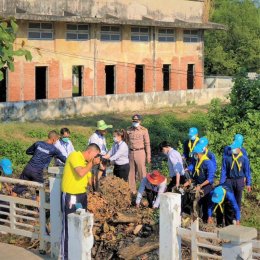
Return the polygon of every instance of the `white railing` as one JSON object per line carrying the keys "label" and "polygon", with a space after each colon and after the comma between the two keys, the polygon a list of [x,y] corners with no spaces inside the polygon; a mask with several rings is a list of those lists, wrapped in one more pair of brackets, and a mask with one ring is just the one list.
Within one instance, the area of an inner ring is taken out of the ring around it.
{"label": "white railing", "polygon": [[[39,191],[40,202],[33,199],[22,198],[18,197],[14,197],[0,194],[0,208],[2,208],[1,214],[9,217],[6,219],[0,219],[0,231],[4,231],[9,233],[28,237],[38,239],[40,242],[40,248],[38,249],[45,251],[46,249],[46,242],[50,242],[50,235],[47,234],[46,229],[46,210],[50,210],[50,204],[46,202],[46,193],[44,187],[44,185],[37,182],[34,182],[10,178],[4,177],[0,177],[0,183],[19,184],[24,185],[28,187],[34,188]],[[3,210],[7,208],[7,211]]]}
{"label": "white railing", "polygon": [[[40,245],[39,249],[45,251],[46,249],[46,242],[50,242],[51,246],[51,256],[58,260],[60,248],[60,241],[61,233],[62,217],[60,202],[60,193],[61,179],[63,168],[55,167],[48,167],[48,173],[50,174],[49,181],[49,187],[45,188],[44,185],[37,182],[26,181],[18,179],[4,177],[0,177],[0,182],[2,183],[21,184],[39,191],[39,203],[35,200],[9,196],[4,195],[0,195],[0,206],[3,210],[0,213],[2,215],[7,215],[9,219],[0,219],[0,231],[4,231],[10,233],[28,237],[37,239],[40,241]],[[50,234],[47,234],[46,229],[46,210],[50,210],[50,228],[51,226]],[[50,203],[46,203],[46,194],[49,194]],[[2,200],[5,204],[1,203]]]}
{"label": "white railing", "polygon": [[[256,240],[246,240],[246,238],[240,239],[240,236],[236,241],[236,236],[226,231],[226,228],[222,229],[217,233],[199,231],[199,220],[197,219],[192,223],[190,229],[182,228],[181,225],[181,195],[173,193],[165,193],[160,196],[160,245],[159,252],[161,260],[177,260],[181,259],[181,242],[182,240],[190,243],[191,247],[191,260],[204,259],[223,259],[230,260],[237,259],[237,256],[243,255],[247,258],[240,258],[243,259],[260,259],[260,241]],[[256,230],[252,228],[242,227],[235,227],[235,230],[241,229],[248,233],[248,238],[256,237]],[[228,236],[231,238],[231,242],[228,247],[225,247],[226,243],[223,243],[224,238],[222,239],[223,236]],[[202,252],[199,248],[206,248],[216,253],[210,253]],[[221,242],[222,246],[214,245],[211,240],[219,242]],[[224,256],[228,255],[228,257]]]}

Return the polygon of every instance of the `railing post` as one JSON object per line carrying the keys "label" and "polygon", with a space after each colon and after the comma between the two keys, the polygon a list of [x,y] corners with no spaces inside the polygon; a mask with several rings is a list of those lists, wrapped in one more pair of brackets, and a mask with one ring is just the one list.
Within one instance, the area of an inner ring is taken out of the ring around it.
{"label": "railing post", "polygon": [[91,250],[94,243],[94,239],[92,231],[94,221],[93,214],[85,211],[85,209],[81,209],[76,213],[72,213],[68,215],[68,259],[73,260],[91,260]]}
{"label": "railing post", "polygon": [[181,238],[177,234],[177,228],[181,226],[181,194],[167,192],[160,195],[160,220],[159,255],[160,260],[181,260]]}
{"label": "railing post", "polygon": [[256,238],[257,236],[257,230],[254,228],[247,227],[234,225],[231,225],[226,227],[219,230],[218,235],[219,238],[225,240],[229,240],[230,242],[231,243],[226,243],[222,245],[222,259],[227,260],[245,259],[249,260],[252,259],[252,239]]}
{"label": "railing post", "polygon": [[196,220],[192,223],[191,228],[191,252],[192,254],[191,259],[193,260],[197,260],[198,258],[198,250],[197,241],[198,243],[197,237],[197,233],[199,230],[199,222],[197,217]]}
{"label": "railing post", "polygon": [[15,216],[15,202],[13,201],[8,202],[10,203],[10,210],[9,214],[10,222],[10,227],[11,229],[15,229],[16,228],[15,225],[16,221]]}
{"label": "railing post", "polygon": [[46,201],[45,192],[44,188],[39,188],[40,203],[39,204],[40,222],[40,235],[39,240],[40,238],[40,243],[39,250],[42,251],[46,251],[46,243],[44,237],[45,239],[46,233],[46,214],[45,205]]}
{"label": "railing post", "polygon": [[54,175],[50,177],[49,176],[50,198],[50,211],[51,235],[50,237],[51,241],[51,257],[58,259],[60,251],[61,232],[62,228],[62,222],[61,201],[61,178],[63,171],[63,167],[49,167],[48,169],[48,173]]}

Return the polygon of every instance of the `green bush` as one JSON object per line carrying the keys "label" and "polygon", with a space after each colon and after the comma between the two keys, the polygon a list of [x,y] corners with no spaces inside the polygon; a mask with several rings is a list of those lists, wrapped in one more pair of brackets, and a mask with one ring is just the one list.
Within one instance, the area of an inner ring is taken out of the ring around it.
{"label": "green bush", "polygon": [[1,158],[8,158],[12,161],[13,165],[14,172],[16,176],[20,174],[28,161],[30,157],[25,153],[26,149],[30,146],[25,143],[18,141],[19,140],[13,141],[7,141],[9,142],[0,139],[0,144]]}

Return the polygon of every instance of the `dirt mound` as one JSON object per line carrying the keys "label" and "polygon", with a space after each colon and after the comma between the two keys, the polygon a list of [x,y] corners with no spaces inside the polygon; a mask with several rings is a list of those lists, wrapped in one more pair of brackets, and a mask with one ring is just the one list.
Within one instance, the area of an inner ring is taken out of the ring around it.
{"label": "dirt mound", "polygon": [[114,176],[109,176],[100,180],[100,192],[88,193],[88,210],[93,213],[95,217],[95,221],[99,221],[102,222],[111,220],[115,213],[119,212],[123,212],[130,208],[131,202],[130,190],[127,182],[121,179]]}

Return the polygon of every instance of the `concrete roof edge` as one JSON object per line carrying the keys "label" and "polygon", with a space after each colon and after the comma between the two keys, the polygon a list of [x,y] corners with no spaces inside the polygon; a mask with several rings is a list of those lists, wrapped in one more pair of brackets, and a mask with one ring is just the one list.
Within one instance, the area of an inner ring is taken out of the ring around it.
{"label": "concrete roof edge", "polygon": [[165,27],[195,29],[206,29],[204,30],[210,29],[225,30],[227,29],[225,25],[211,22],[205,23],[189,22],[180,20],[176,20],[173,22],[153,20],[148,19],[138,20],[131,20],[133,19],[124,20],[117,18],[111,18],[113,17],[105,18],[88,17],[78,16],[64,16],[44,15],[38,14],[18,13],[14,14],[14,13],[0,13],[0,17],[6,18],[10,17],[14,17],[18,20],[40,21],[59,22],[81,22],[95,24],[104,24],[127,25],[149,26],[160,27]]}

